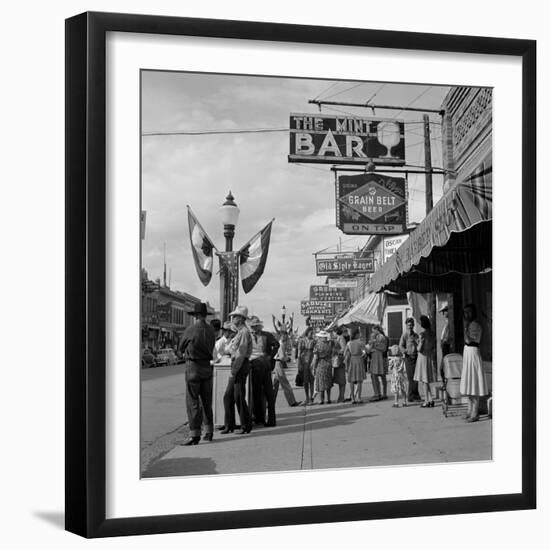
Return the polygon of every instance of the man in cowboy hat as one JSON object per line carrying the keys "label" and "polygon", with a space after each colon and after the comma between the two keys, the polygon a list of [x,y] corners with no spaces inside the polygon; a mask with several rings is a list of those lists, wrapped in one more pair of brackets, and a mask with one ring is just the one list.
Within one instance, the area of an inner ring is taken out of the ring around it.
{"label": "man in cowboy hat", "polygon": [[[252,397],[250,401],[252,403],[253,413],[255,423],[271,427],[276,426],[275,405],[275,399],[271,376],[272,371],[275,365],[274,358],[279,347],[279,343],[273,335],[267,331],[263,331],[263,322],[256,316],[252,316],[249,323],[251,329],[252,343],[252,353],[250,357],[251,373],[250,385]],[[266,408],[267,403],[267,422],[265,417]]]}
{"label": "man in cowboy hat", "polygon": [[246,381],[250,368],[249,358],[252,352],[252,342],[250,333],[245,323],[248,318],[248,309],[244,306],[237,306],[235,310],[228,315],[235,328],[236,333],[228,348],[231,358],[231,373],[224,396],[224,405],[225,413],[224,428],[221,433],[228,433],[234,431],[235,423],[234,405],[236,404],[241,424],[241,434],[249,433],[252,429],[252,420],[246,400]]}
{"label": "man in cowboy hat", "polygon": [[194,309],[187,313],[195,317],[194,324],[186,329],[180,343],[180,352],[184,354],[186,365],[186,391],[187,411],[190,434],[189,439],[182,445],[195,445],[199,443],[204,410],[205,426],[204,440],[211,441],[213,436],[213,414],[212,405],[213,383],[213,369],[211,364],[215,342],[214,329],[206,321],[207,313],[207,305],[203,303],[196,303]]}

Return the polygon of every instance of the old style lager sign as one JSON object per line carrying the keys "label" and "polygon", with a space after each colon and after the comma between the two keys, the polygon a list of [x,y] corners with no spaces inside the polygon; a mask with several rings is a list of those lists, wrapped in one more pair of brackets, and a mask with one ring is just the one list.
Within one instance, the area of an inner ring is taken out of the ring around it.
{"label": "old style lager sign", "polygon": [[368,173],[351,176],[339,176],[336,186],[336,224],[344,233],[365,235],[380,234],[401,234],[405,232],[407,225],[407,191],[405,178],[398,178],[376,173]]}
{"label": "old style lager sign", "polygon": [[334,288],[330,288],[329,285],[310,285],[310,300],[314,301],[329,302],[349,302],[349,292],[345,289]]}
{"label": "old style lager sign", "polygon": [[371,162],[381,165],[405,165],[405,138],[403,121],[375,118],[377,119],[345,116],[290,113],[290,147],[289,162],[345,164],[365,164]]}
{"label": "old style lager sign", "polygon": [[354,274],[374,273],[374,260],[372,256],[367,258],[362,258],[344,259],[340,258],[328,259],[316,259],[316,274],[319,276],[333,275],[338,276]]}

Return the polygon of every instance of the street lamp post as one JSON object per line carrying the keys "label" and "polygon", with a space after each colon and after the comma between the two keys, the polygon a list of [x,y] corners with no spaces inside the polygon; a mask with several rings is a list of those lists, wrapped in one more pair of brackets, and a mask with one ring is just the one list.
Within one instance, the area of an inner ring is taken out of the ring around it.
{"label": "street lamp post", "polygon": [[221,316],[222,322],[226,321],[230,312],[234,310],[238,302],[238,260],[237,253],[233,252],[233,240],[240,210],[234,200],[234,198],[230,190],[224,203],[220,208],[222,222],[224,227],[225,247],[225,252],[220,254],[220,294]]}

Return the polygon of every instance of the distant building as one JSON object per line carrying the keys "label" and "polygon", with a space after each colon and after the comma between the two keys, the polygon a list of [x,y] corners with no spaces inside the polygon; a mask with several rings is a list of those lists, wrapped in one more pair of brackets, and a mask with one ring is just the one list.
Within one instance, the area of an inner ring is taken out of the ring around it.
{"label": "distant building", "polygon": [[[142,296],[141,317],[142,347],[149,347],[153,349],[160,349],[166,347],[175,347],[184,331],[193,321],[193,317],[186,312],[194,309],[195,304],[200,303],[200,299],[190,294],[169,288],[160,284],[160,279],[153,281],[149,280],[147,272],[142,269]],[[208,304],[209,317],[214,318],[216,313],[213,307]]]}

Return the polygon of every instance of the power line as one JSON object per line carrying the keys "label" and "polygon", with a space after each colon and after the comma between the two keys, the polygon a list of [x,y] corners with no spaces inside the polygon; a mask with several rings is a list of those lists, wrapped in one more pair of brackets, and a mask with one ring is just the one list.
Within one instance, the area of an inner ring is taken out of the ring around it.
{"label": "power line", "polygon": [[183,135],[185,136],[208,135],[236,134],[259,133],[265,133],[288,132],[289,128],[264,128],[260,129],[245,129],[223,130],[208,130],[186,131],[170,131],[146,132],[142,133],[142,137],[159,136]]}

